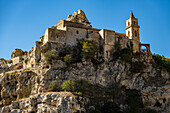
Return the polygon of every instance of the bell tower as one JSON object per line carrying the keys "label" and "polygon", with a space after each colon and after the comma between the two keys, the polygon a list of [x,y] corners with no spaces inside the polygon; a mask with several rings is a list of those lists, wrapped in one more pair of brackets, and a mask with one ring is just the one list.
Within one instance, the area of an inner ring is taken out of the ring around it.
{"label": "bell tower", "polygon": [[129,19],[126,20],[126,28],[125,26],[126,33],[126,37],[127,35],[129,39],[133,39],[135,41],[140,42],[139,30],[140,26],[138,24],[138,19],[136,18],[135,17],[132,12],[132,10],[129,18]]}

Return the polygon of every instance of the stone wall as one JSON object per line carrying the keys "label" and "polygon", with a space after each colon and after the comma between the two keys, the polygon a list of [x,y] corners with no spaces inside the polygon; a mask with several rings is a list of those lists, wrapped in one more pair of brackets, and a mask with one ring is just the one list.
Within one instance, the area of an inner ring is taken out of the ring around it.
{"label": "stone wall", "polygon": [[100,33],[99,31],[101,38],[102,36],[103,41],[104,55],[106,57],[110,57],[112,54],[113,53],[116,51],[115,45],[118,44],[120,44],[122,50],[123,49],[131,46],[130,45],[131,40],[129,40],[129,38],[124,35],[126,34],[117,33],[114,31],[103,29],[101,31],[100,29]]}
{"label": "stone wall", "polygon": [[13,65],[14,65],[21,62],[22,61],[23,61],[22,57],[21,56],[17,56],[19,57],[11,58],[11,59],[13,63]]}
{"label": "stone wall", "polygon": [[78,40],[83,40],[81,39],[87,38],[87,34],[88,36],[87,31],[88,30],[84,29],[71,27],[67,27],[66,34],[66,44],[69,45],[76,45],[78,42]]}

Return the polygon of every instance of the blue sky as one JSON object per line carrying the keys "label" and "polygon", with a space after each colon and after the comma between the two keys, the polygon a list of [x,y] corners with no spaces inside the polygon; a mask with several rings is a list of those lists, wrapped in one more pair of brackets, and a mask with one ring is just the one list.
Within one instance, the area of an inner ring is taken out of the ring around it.
{"label": "blue sky", "polygon": [[170,0],[0,0],[0,58],[10,59],[12,51],[16,48],[28,51],[35,45],[35,41],[39,41],[39,39],[44,33],[47,28],[56,24],[61,20],[66,19],[68,15],[79,9],[83,10],[94,28],[104,29],[108,29],[113,30],[117,32],[125,33],[125,22],[129,17],[131,11],[133,11],[135,17],[139,19],[140,31],[140,37],[142,43],[151,43],[151,49],[152,53],[157,53],[169,58],[170,56],[170,35],[169,37],[170,29]]}

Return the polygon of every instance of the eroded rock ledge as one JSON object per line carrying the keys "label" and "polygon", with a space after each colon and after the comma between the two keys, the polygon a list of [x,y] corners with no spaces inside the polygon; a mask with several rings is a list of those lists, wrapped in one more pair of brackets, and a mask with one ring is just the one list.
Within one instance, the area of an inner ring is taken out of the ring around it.
{"label": "eroded rock ledge", "polygon": [[[57,112],[57,110],[71,110],[67,113],[73,112],[73,109],[68,108],[70,101],[69,99],[73,97],[78,99],[78,97],[74,95],[70,96],[60,97],[60,93],[48,93],[48,87],[52,80],[57,80],[60,85],[65,81],[69,79],[77,81],[82,79],[87,81],[92,84],[98,84],[102,86],[102,87],[106,87],[110,86],[115,83],[119,84],[126,89],[133,89],[138,90],[141,94],[142,99],[144,106],[163,112],[169,112],[170,104],[169,98],[170,100],[169,73],[165,70],[160,70],[156,68],[151,64],[147,63],[144,69],[137,73],[133,73],[131,70],[131,65],[127,63],[123,62],[122,63],[119,59],[115,61],[106,61],[101,64],[96,66],[90,61],[83,60],[82,62],[70,64],[69,67],[64,61],[58,60],[51,65],[48,69],[43,68],[43,63],[40,68],[35,69],[23,70],[19,70],[7,72],[4,74],[2,73],[0,77],[0,84],[1,98],[0,102],[2,113],[7,112],[21,112],[32,111],[45,112],[50,111]],[[84,104],[75,104],[74,109],[74,110],[83,110],[87,109],[84,106],[85,103],[84,99],[83,97],[80,103],[84,103]],[[63,98],[63,102],[59,103],[59,98]],[[66,107],[59,108],[60,103],[61,104]],[[53,99],[53,95],[56,95],[56,100]],[[21,99],[27,97],[31,97],[27,99]],[[37,70],[41,69],[40,74]],[[121,102],[118,102],[118,105],[121,105]],[[107,101],[112,99],[107,98]],[[82,107],[75,107],[80,105]],[[26,105],[28,107],[22,107]],[[65,92],[60,92],[63,94]],[[101,93],[103,93],[101,89]],[[48,98],[45,100],[43,99]],[[75,101],[78,102],[78,100]]]}
{"label": "eroded rock ledge", "polygon": [[8,106],[2,107],[0,112],[3,113],[23,113],[68,113],[81,112],[85,112],[84,106],[87,101],[86,99],[79,96],[73,94],[69,92],[47,92],[49,93],[44,93],[33,95],[29,98],[25,98],[18,101],[12,101],[12,104]]}

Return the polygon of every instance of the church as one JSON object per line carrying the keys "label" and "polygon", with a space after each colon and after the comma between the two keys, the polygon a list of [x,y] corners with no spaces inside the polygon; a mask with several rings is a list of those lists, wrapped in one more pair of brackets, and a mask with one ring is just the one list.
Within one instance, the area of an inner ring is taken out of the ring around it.
{"label": "church", "polygon": [[[131,47],[134,53],[141,52],[146,54],[146,56],[151,56],[152,54],[150,50],[150,44],[144,44],[140,42],[140,34],[139,30],[140,26],[138,24],[138,19],[134,17],[136,16],[131,12],[129,19],[126,20],[126,26],[125,28],[126,34],[122,33],[119,33],[115,31],[106,29],[101,29],[93,28],[91,24],[82,10],[77,10],[79,11],[75,11],[72,15],[68,15],[67,19],[65,20],[61,20],[55,25],[51,27],[47,28],[43,36],[40,37],[40,41],[36,41],[34,47],[28,52],[18,52],[22,54],[18,56],[12,55],[11,59],[13,62],[13,64],[21,63],[23,62],[23,68],[35,67],[41,59],[43,56],[41,52],[44,49],[48,50],[50,45],[51,49],[56,49],[61,47],[60,45],[68,46],[69,47],[76,46],[78,42],[82,41],[81,40],[86,38],[95,41],[102,50],[103,51],[99,54],[104,58],[110,58],[112,55],[116,50],[116,46],[118,43],[121,49]],[[16,51],[22,51],[20,50],[14,50],[13,53],[16,53]],[[147,49],[141,49],[142,47],[143,46]],[[22,61],[25,60],[29,62],[24,62]]]}
{"label": "church", "polygon": [[51,27],[46,29],[44,36],[41,37],[40,41],[44,44],[48,42],[57,42],[68,45],[73,46],[77,44],[77,42],[85,38],[89,38],[89,39],[97,41],[100,45],[101,46],[103,46],[103,52],[105,57],[111,55],[111,52],[115,50],[115,46],[118,42],[120,44],[122,49],[125,48],[127,48],[127,46],[132,46],[133,48],[133,52],[142,52],[141,47],[144,46],[146,47],[146,50],[143,50],[143,52],[151,53],[150,50],[150,45],[148,44],[142,44],[140,41],[140,35],[139,30],[140,26],[138,24],[138,19],[136,18],[135,17],[133,13],[131,12],[129,19],[126,20],[126,26],[125,28],[126,34],[122,33],[119,33],[115,31],[104,29],[99,29],[93,28],[91,24],[87,18],[85,14],[82,10],[78,10],[73,13],[73,15],[68,15],[67,19],[65,20],[60,20],[57,25]]}

